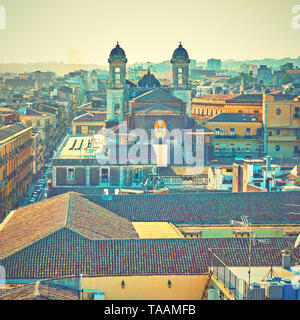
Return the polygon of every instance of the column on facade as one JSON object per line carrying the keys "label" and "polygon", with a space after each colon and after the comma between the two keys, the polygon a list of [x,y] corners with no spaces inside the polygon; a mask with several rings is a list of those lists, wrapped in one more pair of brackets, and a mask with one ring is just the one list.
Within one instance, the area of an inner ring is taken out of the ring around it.
{"label": "column on facade", "polygon": [[86,186],[90,186],[90,167],[86,167]]}
{"label": "column on facade", "polygon": [[124,167],[120,167],[120,186],[123,186],[124,184]]}
{"label": "column on facade", "polygon": [[56,172],[57,168],[55,167],[53,167],[52,170],[52,187],[54,187],[55,189],[56,185]]}

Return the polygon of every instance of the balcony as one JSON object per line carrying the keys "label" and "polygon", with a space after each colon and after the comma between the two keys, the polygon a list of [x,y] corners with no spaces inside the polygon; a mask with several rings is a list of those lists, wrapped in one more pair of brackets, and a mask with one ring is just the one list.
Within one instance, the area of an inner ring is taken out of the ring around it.
{"label": "balcony", "polygon": [[217,157],[232,157],[253,158],[260,157],[262,152],[262,150],[258,148],[255,149],[251,151],[246,150],[248,149],[240,148],[239,150],[237,149],[229,149],[225,148],[221,149],[221,147],[219,150],[215,150],[213,154]]}
{"label": "balcony", "polygon": [[229,135],[219,134],[221,135],[215,134],[214,137],[216,139],[225,139],[242,140],[262,140],[262,137],[258,135]]}
{"label": "balcony", "polygon": [[294,113],[294,118],[299,119],[300,119],[300,111]]}
{"label": "balcony", "polygon": [[281,142],[279,141],[288,142],[300,142],[300,136],[290,135],[276,135],[272,136],[269,136],[268,139],[269,142]]}

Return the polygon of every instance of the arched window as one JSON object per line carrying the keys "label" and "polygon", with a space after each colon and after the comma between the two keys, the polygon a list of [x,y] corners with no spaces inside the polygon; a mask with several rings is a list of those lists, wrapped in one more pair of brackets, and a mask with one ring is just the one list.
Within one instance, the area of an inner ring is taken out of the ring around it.
{"label": "arched window", "polygon": [[183,85],[183,69],[182,68],[178,68],[178,83],[179,87],[181,85]]}
{"label": "arched window", "polygon": [[116,67],[115,70],[115,86],[121,86],[121,72],[119,67]]}
{"label": "arched window", "polygon": [[121,104],[117,103],[115,105],[115,113],[118,114],[119,114],[120,110],[120,105]]}

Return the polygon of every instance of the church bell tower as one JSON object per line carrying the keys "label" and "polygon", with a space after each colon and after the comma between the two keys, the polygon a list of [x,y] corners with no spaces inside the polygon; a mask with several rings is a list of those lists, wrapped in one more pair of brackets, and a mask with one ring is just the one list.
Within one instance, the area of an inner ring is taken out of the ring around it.
{"label": "church bell tower", "polygon": [[107,92],[107,121],[117,122],[124,120],[124,111],[126,103],[125,99],[126,81],[126,66],[127,60],[125,52],[120,46],[118,42],[116,47],[112,49],[108,60],[109,64],[109,76]]}
{"label": "church bell tower", "polygon": [[180,42],[178,48],[174,52],[171,60],[172,68],[172,94],[186,103],[186,113],[188,116],[192,116],[191,97],[192,92],[191,90],[189,80],[189,67],[190,61],[189,56],[186,50]]}

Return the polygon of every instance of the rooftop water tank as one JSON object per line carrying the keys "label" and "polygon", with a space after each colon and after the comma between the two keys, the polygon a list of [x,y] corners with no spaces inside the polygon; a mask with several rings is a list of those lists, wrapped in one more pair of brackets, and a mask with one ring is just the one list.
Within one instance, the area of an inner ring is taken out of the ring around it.
{"label": "rooftop water tank", "polygon": [[282,253],[282,267],[285,269],[289,269],[291,266],[291,255],[289,251],[287,250],[283,250]]}
{"label": "rooftop water tank", "polygon": [[256,283],[255,283],[250,286],[250,299],[253,300],[265,300],[266,296],[265,288],[260,286],[260,284]]}
{"label": "rooftop water tank", "polygon": [[211,287],[207,289],[207,300],[220,300],[220,298],[218,292],[215,288]]}
{"label": "rooftop water tank", "polygon": [[278,282],[269,282],[267,286],[267,294],[270,300],[282,300],[283,298],[283,286]]}
{"label": "rooftop water tank", "polygon": [[94,300],[105,300],[105,294],[101,292],[96,292],[98,293],[94,293]]}
{"label": "rooftop water tank", "polygon": [[292,282],[292,281],[288,279],[284,279],[282,283],[283,287],[283,299],[286,300],[296,300],[297,296],[297,290],[293,287]]}

